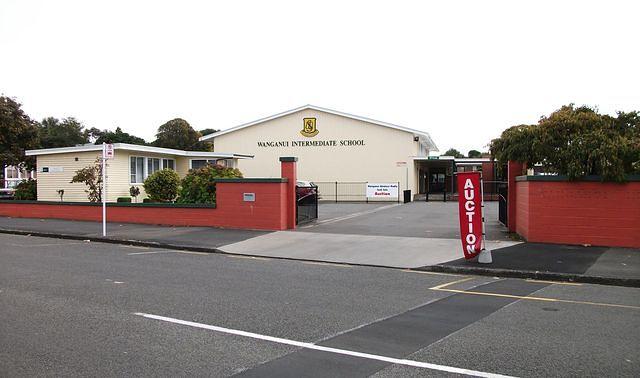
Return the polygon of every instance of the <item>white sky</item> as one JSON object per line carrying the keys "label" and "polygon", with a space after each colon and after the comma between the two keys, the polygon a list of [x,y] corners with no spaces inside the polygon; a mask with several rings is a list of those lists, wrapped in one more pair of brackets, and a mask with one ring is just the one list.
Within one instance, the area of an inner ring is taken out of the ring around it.
{"label": "white sky", "polygon": [[429,132],[442,152],[453,146],[466,154],[469,149],[484,150],[487,143],[510,125],[535,122],[542,116],[570,102],[598,106],[601,112],[640,110],[640,1],[415,1],[228,1],[224,2],[160,1],[4,1],[0,2],[0,93],[17,98],[33,118],[74,116],[90,127],[122,129],[151,141],[158,126],[175,116],[187,119],[196,130],[210,127],[223,129],[309,103]]}

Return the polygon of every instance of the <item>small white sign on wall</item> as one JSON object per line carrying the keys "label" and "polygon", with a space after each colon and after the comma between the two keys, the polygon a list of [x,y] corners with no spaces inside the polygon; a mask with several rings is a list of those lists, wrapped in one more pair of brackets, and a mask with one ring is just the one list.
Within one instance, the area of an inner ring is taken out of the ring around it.
{"label": "small white sign on wall", "polygon": [[64,171],[64,168],[62,167],[42,167],[40,171],[42,173],[59,173]]}
{"label": "small white sign on wall", "polygon": [[243,193],[243,201],[246,202],[255,202],[255,193]]}
{"label": "small white sign on wall", "polygon": [[398,194],[399,192],[398,187],[398,183],[367,183],[366,194],[367,198],[398,198]]}

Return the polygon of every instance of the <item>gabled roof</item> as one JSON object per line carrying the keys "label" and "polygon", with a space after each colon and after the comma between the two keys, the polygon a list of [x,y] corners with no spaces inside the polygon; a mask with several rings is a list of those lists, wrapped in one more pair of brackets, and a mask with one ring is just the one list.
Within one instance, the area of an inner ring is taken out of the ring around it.
{"label": "gabled roof", "polygon": [[296,108],[267,117],[243,124],[224,130],[211,134],[206,135],[201,137],[200,140],[203,141],[211,139],[249,127],[301,111],[310,109],[349,118],[374,124],[381,126],[403,131],[407,132],[419,137],[421,141],[432,151],[438,151],[437,147],[427,132],[422,131],[409,128],[364,117],[329,109],[308,104],[303,106]]}
{"label": "gabled roof", "polygon": [[[154,153],[179,156],[192,157],[234,158],[242,159],[247,158],[254,158],[250,155],[228,153],[197,151],[189,151],[174,149],[123,143],[114,143],[113,145],[115,150],[124,150],[138,152]],[[102,145],[86,144],[77,146],[56,148],[28,150],[24,152],[26,156],[31,156],[55,154],[79,152],[102,151]]]}

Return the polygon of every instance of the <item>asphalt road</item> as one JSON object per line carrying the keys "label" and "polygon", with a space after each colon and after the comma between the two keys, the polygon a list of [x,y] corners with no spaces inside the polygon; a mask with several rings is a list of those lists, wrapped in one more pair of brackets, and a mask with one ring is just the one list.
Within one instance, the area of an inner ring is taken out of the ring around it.
{"label": "asphalt road", "polygon": [[591,285],[573,285],[482,277],[443,275],[385,269],[208,254],[0,234],[0,376],[233,376],[464,376],[488,373],[521,376],[640,376],[640,289]]}

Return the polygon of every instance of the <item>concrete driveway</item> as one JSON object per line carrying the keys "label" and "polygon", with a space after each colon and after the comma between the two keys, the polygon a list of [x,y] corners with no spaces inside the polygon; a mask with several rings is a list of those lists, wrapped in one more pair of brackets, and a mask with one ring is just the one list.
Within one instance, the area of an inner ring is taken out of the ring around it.
{"label": "concrete driveway", "polygon": [[[314,260],[342,263],[409,268],[414,268],[445,263],[462,257],[461,244],[459,237],[459,222],[457,216],[458,207],[456,202],[415,202],[407,204],[320,204],[319,209],[319,218],[316,222],[298,227],[296,232],[286,231],[267,234],[219,248],[229,253]],[[497,249],[518,244],[509,239],[505,228],[497,222],[497,203],[485,203],[487,211],[487,240],[486,245],[488,249]]]}
{"label": "concrete driveway", "polygon": [[[299,227],[299,231],[359,235],[457,239],[459,235],[458,202],[414,202],[407,204],[399,205],[393,204],[319,204],[319,218],[317,222]],[[485,202],[485,212],[487,240],[509,240],[506,228],[497,221],[498,209],[498,202]],[[325,214],[335,215],[327,218]]]}

